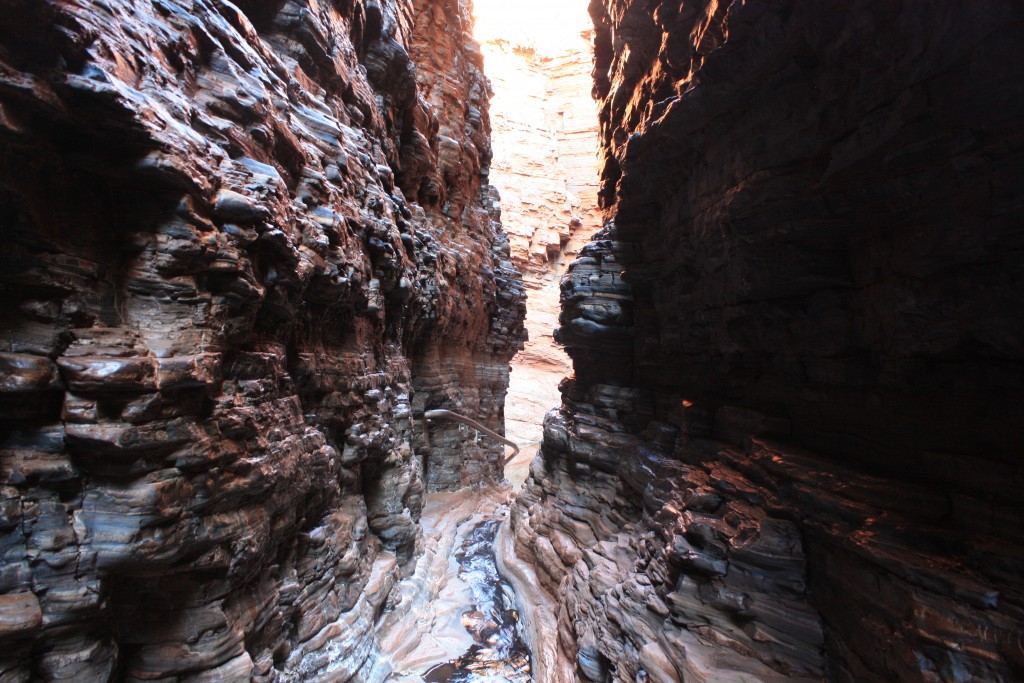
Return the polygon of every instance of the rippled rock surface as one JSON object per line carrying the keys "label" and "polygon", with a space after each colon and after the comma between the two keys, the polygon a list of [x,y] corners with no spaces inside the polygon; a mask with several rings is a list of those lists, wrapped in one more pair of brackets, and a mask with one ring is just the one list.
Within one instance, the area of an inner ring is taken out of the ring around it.
{"label": "rippled rock surface", "polygon": [[470,585],[473,595],[473,606],[462,615],[463,625],[472,636],[474,643],[467,652],[451,662],[433,667],[422,676],[429,683],[527,683],[532,682],[529,651],[522,637],[514,594],[499,574],[495,556],[495,539],[501,519],[489,519],[478,524],[469,532],[461,550],[456,556],[459,567],[458,576]]}
{"label": "rippled rock surface", "polygon": [[598,31],[594,90],[601,100],[603,199],[609,219],[563,280],[559,338],[573,356],[576,378],[563,384],[563,405],[547,417],[542,452],[512,513],[513,562],[545,589],[539,604],[554,603],[556,622],[535,618],[534,655],[565,681],[1015,681],[1024,677],[1022,473],[1024,388],[1024,287],[1018,257],[1024,244],[1024,47],[1017,36],[1024,19],[1019,3],[845,3],[796,0],[739,2],[596,0],[590,6]]}
{"label": "rippled rock surface", "polygon": [[523,290],[497,219],[497,195],[489,185],[488,89],[465,9],[456,0],[278,0],[274,2],[18,0],[5,5],[0,31],[0,606],[0,676],[7,680],[379,680],[373,626],[401,572],[417,554],[424,492],[501,479],[502,450],[451,424],[432,425],[429,446],[416,415],[429,408],[451,408],[501,430],[509,359],[522,341]]}

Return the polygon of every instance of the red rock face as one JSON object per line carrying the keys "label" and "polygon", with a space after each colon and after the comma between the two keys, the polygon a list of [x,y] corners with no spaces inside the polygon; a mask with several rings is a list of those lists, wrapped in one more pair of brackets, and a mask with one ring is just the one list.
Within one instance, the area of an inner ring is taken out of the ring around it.
{"label": "red rock face", "polygon": [[1021,498],[1017,492],[1024,441],[1024,316],[1020,315],[1024,110],[1020,6],[992,3],[648,2],[595,0],[590,7],[597,26],[596,92],[601,101],[603,199],[609,225],[581,254],[563,283],[560,338],[574,360],[576,379],[565,387],[561,412],[548,418],[542,456],[512,515],[517,549],[560,601],[559,649],[587,680],[748,680],[920,681],[1015,680],[1024,675],[1021,641]]}
{"label": "red rock face", "polygon": [[418,412],[448,407],[501,430],[509,360],[522,341],[523,293],[488,181],[488,90],[464,11],[458,2],[238,2],[58,2],[9,4],[0,34],[0,283],[0,609],[0,671],[5,679],[104,680],[108,678],[206,680],[378,679],[372,625],[403,565],[415,554],[424,491],[500,479],[502,452],[451,425],[432,425],[428,446]]}
{"label": "red rock face", "polygon": [[597,106],[590,94],[594,30],[584,1],[552,3],[541,0],[476,0],[474,34],[480,40],[487,74],[495,93],[490,105],[494,154],[490,178],[501,194],[502,223],[509,234],[512,258],[523,273],[528,299],[526,325],[530,338],[514,359],[506,415],[508,433],[531,457],[542,436],[543,415],[559,401],[558,382],[572,371],[569,358],[553,341],[559,310],[559,280],[580,249],[602,225],[597,196],[599,185],[597,162]]}

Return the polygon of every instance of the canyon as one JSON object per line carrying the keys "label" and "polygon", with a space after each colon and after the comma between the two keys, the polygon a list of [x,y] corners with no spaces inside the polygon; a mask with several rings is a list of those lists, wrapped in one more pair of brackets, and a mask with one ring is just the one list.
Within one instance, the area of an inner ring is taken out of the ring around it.
{"label": "canyon", "polygon": [[556,613],[542,628],[552,670],[587,681],[1012,681],[1024,677],[1020,482],[1024,405],[1021,253],[1024,197],[1021,7],[1013,3],[651,2],[595,0],[595,93],[600,101],[602,203],[608,220],[563,279],[560,326],[555,335],[573,358],[575,376],[564,384],[562,408],[546,417],[541,454],[512,510],[507,540]]}
{"label": "canyon", "polygon": [[[502,225],[509,236],[512,260],[522,273],[527,300],[526,326],[528,337],[522,350],[514,358],[506,409],[507,434],[531,457],[541,440],[543,415],[560,401],[558,382],[572,371],[570,359],[553,339],[559,312],[559,282],[567,267],[603,223],[598,198],[599,189],[597,107],[590,93],[594,30],[584,2],[474,0],[475,35],[481,44],[486,72],[495,93],[490,103],[493,149],[490,180],[501,193]],[[538,24],[538,15],[547,18]]]}
{"label": "canyon", "polygon": [[[1024,269],[1024,8],[1009,0],[984,3],[782,0],[590,0],[586,17],[579,3],[430,0],[10,0],[0,30],[0,681],[307,681],[526,680],[558,682],[1009,681],[1024,680]],[[451,416],[453,412],[520,443],[523,451],[508,472],[503,444]]]}
{"label": "canyon", "polygon": [[486,181],[490,155],[487,84],[466,12],[458,2],[158,2],[17,2],[2,30],[2,231],[2,505],[0,669],[5,680],[380,680],[385,676],[374,626],[397,584],[423,552],[422,511],[427,494],[502,479],[503,448],[450,421],[425,422],[425,411],[448,408],[501,431],[509,360],[523,342],[524,294],[498,219],[497,194]]}

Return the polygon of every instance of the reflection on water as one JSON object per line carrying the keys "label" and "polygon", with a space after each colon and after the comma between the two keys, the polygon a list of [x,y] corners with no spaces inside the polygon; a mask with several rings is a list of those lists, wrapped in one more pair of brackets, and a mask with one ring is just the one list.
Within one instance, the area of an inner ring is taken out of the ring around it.
{"label": "reflection on water", "polygon": [[468,535],[462,549],[456,556],[460,565],[459,576],[469,584],[474,595],[474,609],[464,612],[462,622],[475,641],[466,653],[454,660],[434,667],[422,676],[429,683],[527,683],[532,680],[529,649],[521,635],[518,617],[511,588],[500,578],[497,570],[493,543],[501,520],[493,519],[477,525]]}

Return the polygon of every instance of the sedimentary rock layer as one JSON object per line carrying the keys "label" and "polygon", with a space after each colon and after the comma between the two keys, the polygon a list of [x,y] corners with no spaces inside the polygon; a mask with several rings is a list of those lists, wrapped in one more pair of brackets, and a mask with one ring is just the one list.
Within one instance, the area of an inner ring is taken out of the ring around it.
{"label": "sedimentary rock layer", "polygon": [[5,680],[254,680],[375,679],[373,624],[401,570],[416,553],[424,491],[500,479],[502,452],[451,424],[432,425],[428,445],[417,413],[448,407],[500,430],[509,359],[521,342],[523,294],[487,179],[489,160],[488,88],[464,8],[456,0],[132,1],[7,2],[0,28],[0,563],[0,674]]}
{"label": "sedimentary rock layer", "polygon": [[515,549],[558,603],[558,650],[585,680],[1012,681],[1024,677],[1022,453],[1024,449],[1024,281],[1020,274],[1024,218],[1024,16],[1018,3],[748,1],[740,2],[593,0],[590,9],[598,29],[594,89],[601,102],[603,200],[609,221],[564,279],[559,334],[574,360],[575,379],[564,384],[562,408],[547,418],[542,454],[512,514]]}
{"label": "sedimentary rock layer", "polygon": [[571,369],[569,358],[555,343],[552,334],[557,324],[559,304],[558,282],[569,264],[602,224],[597,197],[599,182],[597,163],[597,107],[590,95],[594,29],[584,2],[551,3],[544,0],[477,0],[473,6],[477,17],[473,34],[480,40],[487,74],[496,93],[490,105],[494,153],[491,180],[502,194],[502,223],[509,234],[512,259],[523,273],[528,302],[526,325],[530,338],[514,360],[506,416],[508,432],[532,454],[541,438],[543,414],[559,401],[557,384]]}

